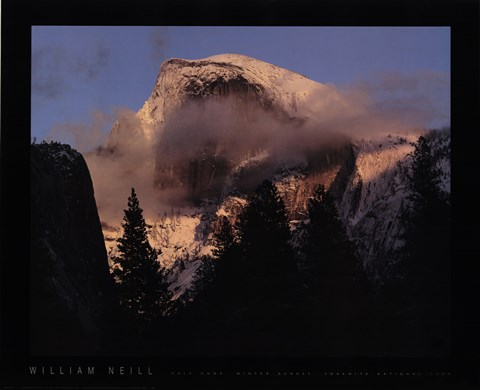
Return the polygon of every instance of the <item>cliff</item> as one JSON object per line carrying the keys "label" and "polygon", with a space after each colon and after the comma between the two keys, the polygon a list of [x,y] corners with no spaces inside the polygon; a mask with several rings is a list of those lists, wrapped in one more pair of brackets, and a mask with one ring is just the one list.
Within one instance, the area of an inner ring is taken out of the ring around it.
{"label": "cliff", "polygon": [[109,333],[109,324],[116,311],[116,302],[113,281],[109,273],[106,249],[95,202],[92,183],[88,169],[82,155],[68,146],[56,143],[31,145],[31,292],[31,352],[38,355],[79,354],[91,354],[103,349]]}

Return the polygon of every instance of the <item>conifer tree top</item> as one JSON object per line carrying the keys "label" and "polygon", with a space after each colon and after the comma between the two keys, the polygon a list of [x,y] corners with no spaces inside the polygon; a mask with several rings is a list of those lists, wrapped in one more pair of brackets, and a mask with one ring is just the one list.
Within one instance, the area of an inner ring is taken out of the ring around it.
{"label": "conifer tree top", "polygon": [[117,239],[119,255],[113,261],[119,266],[114,270],[120,297],[121,305],[135,316],[146,321],[162,315],[170,296],[168,291],[168,287],[164,279],[164,273],[157,260],[162,251],[151,247],[147,234],[147,226],[134,188],[132,188],[130,197],[128,199],[128,208],[124,211],[123,236]]}

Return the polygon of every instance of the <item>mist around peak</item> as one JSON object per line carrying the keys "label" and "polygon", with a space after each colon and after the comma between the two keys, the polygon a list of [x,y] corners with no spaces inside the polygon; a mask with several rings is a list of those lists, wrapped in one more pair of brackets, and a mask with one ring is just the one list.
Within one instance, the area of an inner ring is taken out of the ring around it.
{"label": "mist around peak", "polygon": [[[129,189],[133,186],[137,189],[148,218],[153,218],[173,208],[191,206],[205,197],[218,198],[232,170],[249,159],[266,152],[269,156],[258,175],[267,178],[272,175],[279,164],[305,163],[324,148],[349,143],[361,139],[373,139],[391,134],[420,134],[438,111],[420,92],[444,81],[440,74],[425,78],[423,74],[412,75],[404,84],[405,76],[392,74],[375,83],[365,83],[339,88],[330,84],[310,89],[303,99],[290,102],[279,95],[271,106],[262,104],[254,92],[244,93],[231,86],[224,91],[220,85],[209,95],[197,98],[186,98],[175,104],[157,121],[146,121],[144,116],[127,109],[119,109],[109,116],[98,112],[91,128],[65,124],[55,133],[68,132],[74,136],[76,144],[81,146],[92,174],[96,196],[102,220],[118,225]],[[114,127],[107,140],[100,130],[107,119],[115,120]],[[245,190],[259,184],[257,178]],[[288,91],[293,95],[301,96],[301,91]],[[402,98],[395,98],[395,92],[400,90]],[[410,92],[412,97],[411,105],[407,104]],[[161,95],[156,99],[168,99]]]}

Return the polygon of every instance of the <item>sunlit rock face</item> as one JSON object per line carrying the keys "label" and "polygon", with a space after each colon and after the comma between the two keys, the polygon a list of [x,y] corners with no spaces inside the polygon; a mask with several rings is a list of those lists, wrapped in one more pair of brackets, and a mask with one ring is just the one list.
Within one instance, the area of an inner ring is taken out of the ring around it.
{"label": "sunlit rock face", "polygon": [[90,175],[82,155],[66,145],[56,144],[31,145],[31,305],[31,353],[43,355],[80,354],[94,353],[100,350],[103,342],[107,340],[106,326],[116,312],[116,301],[113,282],[110,276],[105,246],[93,192]]}

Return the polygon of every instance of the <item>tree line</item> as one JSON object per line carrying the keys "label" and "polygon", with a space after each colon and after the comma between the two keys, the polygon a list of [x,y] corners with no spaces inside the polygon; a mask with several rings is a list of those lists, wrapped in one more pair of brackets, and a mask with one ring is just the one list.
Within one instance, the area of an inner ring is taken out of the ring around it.
{"label": "tree line", "polygon": [[[384,328],[400,330],[408,335],[415,331],[406,325],[415,319],[430,329],[431,322],[424,312],[439,321],[445,318],[440,306],[448,296],[442,288],[448,282],[449,208],[448,197],[439,187],[439,174],[428,140],[421,136],[415,147],[408,181],[411,190],[410,209],[403,218],[405,246],[397,254],[399,259],[391,274],[395,276],[375,292],[367,276],[341,221],[333,199],[323,185],[318,186],[308,203],[308,219],[298,226],[300,241],[295,252],[291,244],[292,234],[283,200],[272,182],[265,180],[249,198],[247,204],[236,220],[220,217],[215,228],[213,259],[207,260],[195,279],[196,296],[191,304],[175,305],[168,290],[165,271],[159,265],[160,251],[151,247],[147,238],[147,227],[134,188],[129,198],[123,224],[124,234],[118,241],[119,256],[115,260],[113,273],[118,289],[119,301],[134,329],[154,337],[159,326],[167,327],[184,340],[171,346],[179,351],[218,354],[238,353],[261,354],[269,351],[274,354],[316,354],[319,350],[328,355],[337,353],[350,355],[357,350],[375,349],[375,339],[381,339]],[[413,314],[403,314],[413,306]]]}

